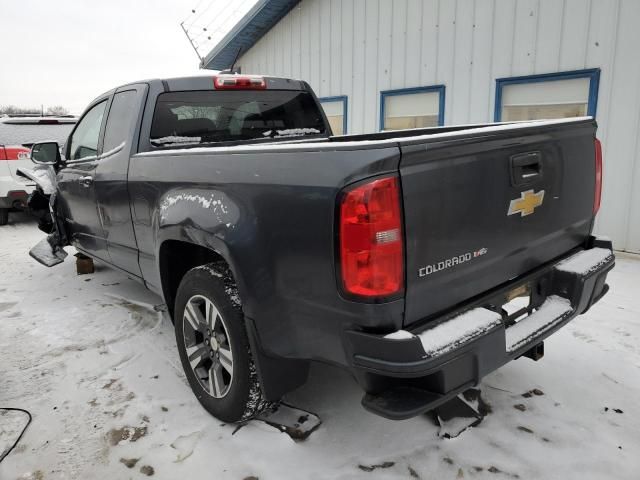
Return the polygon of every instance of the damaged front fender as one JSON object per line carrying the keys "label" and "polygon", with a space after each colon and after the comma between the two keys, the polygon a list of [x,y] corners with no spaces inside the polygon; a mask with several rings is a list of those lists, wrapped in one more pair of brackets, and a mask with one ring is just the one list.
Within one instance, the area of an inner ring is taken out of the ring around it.
{"label": "damaged front fender", "polygon": [[52,166],[48,165],[36,165],[33,169],[30,170],[22,168],[17,168],[17,174],[21,176],[29,179],[36,183],[36,184],[42,191],[46,195],[51,195],[55,192],[57,181],[55,172]]}
{"label": "damaged front fender", "polygon": [[32,214],[38,218],[39,228],[49,234],[30,250],[29,255],[44,266],[51,267],[63,262],[68,255],[63,248],[68,243],[64,234],[64,230],[60,224],[55,213],[56,199],[56,173],[52,166],[46,165],[37,165],[31,170],[19,169],[18,174],[35,182],[38,188],[30,195],[29,206]]}

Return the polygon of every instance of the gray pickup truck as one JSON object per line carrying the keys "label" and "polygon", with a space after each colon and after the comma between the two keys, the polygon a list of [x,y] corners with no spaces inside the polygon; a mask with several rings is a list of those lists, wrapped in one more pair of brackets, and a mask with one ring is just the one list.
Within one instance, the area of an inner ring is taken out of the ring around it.
{"label": "gray pickup truck", "polygon": [[508,361],[521,357],[541,358],[544,339],[595,303],[607,292],[606,275],[614,264],[611,242],[590,235],[601,197],[602,159],[593,118],[517,123],[445,127],[333,137],[318,100],[306,82],[288,79],[214,73],[210,76],[143,81],[125,85],[101,95],[91,103],[71,133],[61,157],[57,143],[34,144],[31,156],[38,169],[50,169],[49,175],[30,173],[43,189],[32,196],[32,208],[43,213],[40,227],[49,234],[30,254],[49,267],[64,260],[66,245],[122,271],[163,297],[174,323],[178,349],[190,386],[206,410],[226,422],[250,418],[305,382],[311,360],[346,367],[364,389],[363,406],[390,419],[408,418],[439,406]]}

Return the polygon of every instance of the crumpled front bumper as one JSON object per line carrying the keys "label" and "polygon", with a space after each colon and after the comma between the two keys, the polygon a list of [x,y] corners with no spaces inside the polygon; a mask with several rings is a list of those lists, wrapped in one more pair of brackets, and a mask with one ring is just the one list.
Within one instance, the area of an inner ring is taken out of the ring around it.
{"label": "crumpled front bumper", "polygon": [[[478,384],[481,378],[508,362],[524,355],[538,359],[542,354],[542,341],[576,316],[585,312],[607,292],[606,276],[613,267],[615,260],[610,241],[591,237],[588,249],[581,250],[497,289],[477,300],[414,331],[389,336],[355,331],[346,332],[345,345],[358,379],[367,392],[362,401],[365,408],[384,417],[392,419],[405,419],[433,409],[470,387]],[[528,315],[515,322],[500,307],[510,299],[510,291],[525,285],[532,296]]]}

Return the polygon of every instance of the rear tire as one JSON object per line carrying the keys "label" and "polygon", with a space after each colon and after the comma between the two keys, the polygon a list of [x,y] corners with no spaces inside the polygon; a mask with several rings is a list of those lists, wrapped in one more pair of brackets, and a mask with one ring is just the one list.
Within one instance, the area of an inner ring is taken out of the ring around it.
{"label": "rear tire", "polygon": [[214,416],[225,422],[240,422],[254,417],[270,406],[264,397],[258,378],[245,327],[241,304],[235,283],[228,268],[223,264],[213,263],[191,269],[183,278],[177,292],[174,324],[177,344],[182,365],[192,390],[203,407]]}
{"label": "rear tire", "polygon": [[3,226],[7,224],[8,222],[9,213],[9,209],[2,208],[4,209],[0,209],[0,226]]}

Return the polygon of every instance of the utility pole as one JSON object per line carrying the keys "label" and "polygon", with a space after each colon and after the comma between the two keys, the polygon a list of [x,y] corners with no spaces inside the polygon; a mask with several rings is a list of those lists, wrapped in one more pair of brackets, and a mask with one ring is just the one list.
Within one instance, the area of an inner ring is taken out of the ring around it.
{"label": "utility pole", "polygon": [[188,33],[184,26],[184,22],[181,22],[180,25],[189,42],[194,50],[197,56],[200,61],[200,68],[202,68],[204,59],[201,57],[196,47]]}

